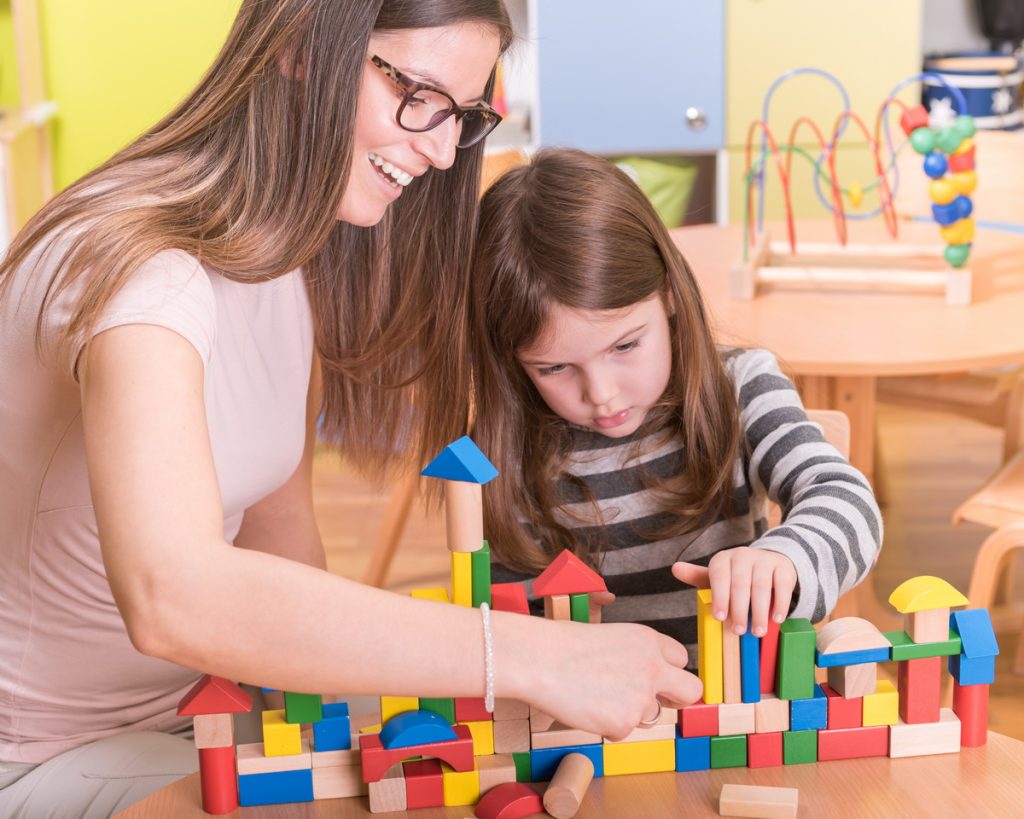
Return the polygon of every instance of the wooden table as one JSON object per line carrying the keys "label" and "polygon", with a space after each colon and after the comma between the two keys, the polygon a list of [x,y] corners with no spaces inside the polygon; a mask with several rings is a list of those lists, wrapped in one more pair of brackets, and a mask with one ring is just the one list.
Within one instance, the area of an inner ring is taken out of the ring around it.
{"label": "wooden table", "polygon": [[[903,817],[1006,817],[1020,814],[1024,801],[1024,743],[990,731],[986,747],[963,749],[960,754],[900,759],[877,758],[829,762],[760,769],[737,768],[680,774],[668,773],[599,778],[593,782],[578,817],[606,817],[717,816],[717,801],[722,784],[737,783],[800,788],[800,816]],[[184,819],[207,816],[201,811],[198,773],[160,791],[118,815],[119,819]],[[245,808],[229,815],[253,819],[340,819],[370,816],[366,797],[298,804]],[[472,815],[472,808],[421,809],[399,815],[428,819],[461,819]]]}

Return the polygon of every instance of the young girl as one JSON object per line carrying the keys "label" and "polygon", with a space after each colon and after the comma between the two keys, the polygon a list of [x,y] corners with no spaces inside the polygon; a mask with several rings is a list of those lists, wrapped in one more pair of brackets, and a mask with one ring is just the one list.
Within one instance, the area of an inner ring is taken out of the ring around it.
{"label": "young girl", "polygon": [[[604,609],[603,620],[646,623],[692,647],[696,639],[695,586],[711,586],[714,616],[740,632],[764,635],[769,616],[779,622],[789,615],[821,620],[840,597],[863,579],[879,554],[882,521],[869,485],[808,420],[796,391],[768,351],[716,348],[697,285],[685,261],[644,195],[624,174],[602,159],[570,150],[544,150],[528,165],[504,175],[483,197],[472,284],[477,398],[474,438],[503,475],[485,488],[485,519],[495,561],[495,582],[528,579],[566,547],[601,569],[615,600]],[[782,506],[783,525],[768,529],[765,504],[770,500]]]}
{"label": "young girl", "polygon": [[[198,758],[175,706],[202,672],[293,692],[482,697],[491,678],[495,695],[526,700],[565,723],[619,738],[653,713],[657,697],[684,703],[700,696],[681,644],[639,626],[559,624],[495,612],[488,632],[477,610],[422,601],[363,586],[328,573],[310,495],[317,420],[357,464],[428,458],[466,430],[466,294],[483,142],[499,119],[488,104],[496,61],[513,36],[501,0],[245,0],[222,53],[196,90],[162,123],[48,204],[18,236],[0,270],[0,796],[0,817],[106,816],[196,768]],[[493,679],[485,673],[486,643],[493,648]]]}

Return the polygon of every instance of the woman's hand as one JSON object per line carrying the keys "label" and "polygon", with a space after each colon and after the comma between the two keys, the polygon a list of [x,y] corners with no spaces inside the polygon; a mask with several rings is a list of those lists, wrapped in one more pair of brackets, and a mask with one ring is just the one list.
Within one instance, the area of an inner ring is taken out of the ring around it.
{"label": "woman's hand", "polygon": [[672,573],[680,581],[699,588],[710,588],[712,592],[712,613],[716,620],[724,621],[728,618],[727,626],[737,634],[743,634],[747,630],[748,616],[753,635],[760,637],[766,634],[769,614],[775,622],[782,623],[788,615],[797,579],[795,567],[789,558],[778,552],[747,547],[737,547],[719,552],[712,557],[707,568],[690,563],[678,562],[673,565]]}

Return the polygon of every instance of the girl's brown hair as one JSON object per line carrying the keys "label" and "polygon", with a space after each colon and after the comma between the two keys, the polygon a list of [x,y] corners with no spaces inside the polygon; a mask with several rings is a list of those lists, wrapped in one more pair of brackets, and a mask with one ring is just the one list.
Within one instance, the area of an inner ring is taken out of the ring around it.
{"label": "girl's brown hair", "polygon": [[485,488],[485,525],[495,557],[508,567],[528,571],[541,569],[564,547],[593,562],[596,557],[557,517],[568,515],[555,492],[555,479],[573,480],[559,468],[570,447],[570,428],[546,406],[515,355],[541,336],[552,303],[579,310],[616,310],[660,294],[668,308],[674,359],[667,392],[645,421],[642,432],[681,436],[685,443],[685,471],[671,480],[653,483],[673,520],[657,537],[668,537],[695,529],[728,506],[733,484],[732,470],[740,439],[736,396],[713,341],[699,289],[686,262],[643,192],[623,173],[605,160],[578,151],[553,149],[540,151],[530,164],[511,171],[491,186],[482,199],[471,287],[476,404],[473,437],[502,474]]}
{"label": "girl's brown hair", "polygon": [[453,167],[443,173],[433,170],[406,189],[376,228],[358,228],[336,220],[351,164],[357,100],[372,32],[477,23],[497,31],[504,51],[514,35],[502,0],[244,0],[223,50],[198,86],[172,113],[116,155],[50,201],[17,236],[0,268],[0,295],[23,264],[68,237],[38,317],[68,288],[76,287],[70,320],[56,346],[66,352],[88,337],[105,306],[137,268],[156,253],[170,248],[185,250],[211,269],[238,281],[265,281],[302,266],[310,288],[323,375],[322,432],[340,442],[355,464],[370,469],[414,456],[422,462],[465,430],[468,399],[466,287],[482,158],[482,144],[458,151]]}

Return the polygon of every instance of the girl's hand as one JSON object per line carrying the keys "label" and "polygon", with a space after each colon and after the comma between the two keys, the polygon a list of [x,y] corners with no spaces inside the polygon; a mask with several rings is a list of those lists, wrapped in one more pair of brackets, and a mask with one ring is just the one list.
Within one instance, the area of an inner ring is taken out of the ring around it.
{"label": "girl's hand", "polygon": [[787,618],[797,579],[796,570],[791,560],[783,554],[767,550],[745,547],[737,547],[719,552],[712,557],[707,568],[690,563],[678,562],[673,565],[672,574],[681,581],[699,588],[710,588],[712,592],[712,614],[717,620],[725,621],[728,616],[727,627],[731,627],[734,633],[743,634],[746,630],[749,617],[752,633],[759,638],[767,632],[769,612],[774,622],[781,623]]}

